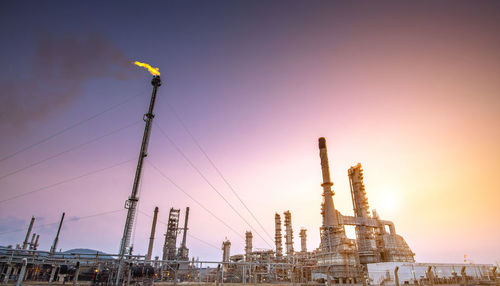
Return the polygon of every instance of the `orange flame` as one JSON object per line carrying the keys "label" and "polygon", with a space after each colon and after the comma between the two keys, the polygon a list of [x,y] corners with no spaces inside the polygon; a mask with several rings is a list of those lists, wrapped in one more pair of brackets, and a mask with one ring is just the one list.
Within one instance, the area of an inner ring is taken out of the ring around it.
{"label": "orange flame", "polygon": [[142,62],[135,61],[134,64],[138,66],[146,68],[149,72],[153,75],[159,76],[160,75],[159,68],[155,68],[150,66],[149,64],[145,63],[140,63]]}

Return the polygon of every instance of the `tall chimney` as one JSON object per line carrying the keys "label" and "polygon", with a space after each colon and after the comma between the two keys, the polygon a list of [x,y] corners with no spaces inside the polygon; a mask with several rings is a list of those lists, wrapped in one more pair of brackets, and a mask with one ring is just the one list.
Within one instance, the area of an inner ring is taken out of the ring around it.
{"label": "tall chimney", "polygon": [[187,258],[188,256],[188,250],[186,246],[186,239],[188,226],[189,208],[190,207],[186,207],[185,218],[185,220],[183,232],[183,236],[181,244],[179,250],[179,256],[183,258]]}
{"label": "tall chimney", "polygon": [[285,240],[287,256],[292,256],[294,252],[293,243],[293,231],[292,226],[291,215],[290,211],[285,211],[284,214],[285,220],[284,225],[285,223]]}
{"label": "tall chimney", "polygon": [[250,261],[251,259],[252,247],[253,249],[252,242],[253,236],[251,231],[247,231],[245,237],[245,247],[246,261]]}
{"label": "tall chimney", "polygon": [[65,214],[63,211],[57,233],[52,246],[50,250],[50,253],[53,254],[56,252],[58,241],[60,233],[60,232],[63,222],[65,215]]}
{"label": "tall chimney", "polygon": [[338,227],[339,223],[337,217],[337,212],[334,206],[333,199],[334,192],[332,190],[333,183],[331,182],[330,175],[328,158],[325,138],[321,137],[319,140],[319,146],[321,163],[323,182],[321,185],[323,187],[323,191],[324,201],[322,207],[323,223],[323,227]]}
{"label": "tall chimney", "polygon": [[282,256],[282,242],[281,223],[281,218],[279,214],[277,212],[275,215],[275,236],[276,254],[276,258],[281,258]]}
{"label": "tall chimney", "polygon": [[32,216],[30,224],[28,228],[28,231],[27,231],[25,239],[23,243],[22,248],[24,251],[27,248],[28,244],[29,237],[31,233],[35,219],[35,218],[36,217]]}
{"label": "tall chimney", "polygon": [[157,218],[159,209],[158,207],[155,207],[151,231],[149,244],[146,259],[147,261],[151,260],[152,253],[154,241],[155,231],[157,222]]}
{"label": "tall chimney", "polygon": [[301,239],[301,252],[306,253],[307,251],[307,236],[306,231],[308,231],[304,228],[303,227],[300,231],[299,235]]}
{"label": "tall chimney", "polygon": [[33,248],[33,250],[37,250],[38,246],[39,246],[38,242],[39,240],[39,236],[41,235],[37,234]]}
{"label": "tall chimney", "polygon": [[36,233],[33,233],[31,240],[31,242],[29,244],[29,249],[32,250],[33,250],[33,248],[35,243]]}

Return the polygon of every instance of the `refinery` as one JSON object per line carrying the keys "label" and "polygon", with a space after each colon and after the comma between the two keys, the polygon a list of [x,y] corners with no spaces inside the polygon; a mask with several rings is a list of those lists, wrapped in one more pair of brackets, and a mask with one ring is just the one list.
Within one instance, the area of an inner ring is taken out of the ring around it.
{"label": "refinery", "polygon": [[[398,234],[394,223],[379,216],[376,211],[370,209],[363,179],[363,167],[359,164],[349,168],[347,172],[354,216],[343,215],[335,208],[333,184],[331,180],[326,138],[318,138],[319,160],[322,177],[321,187],[317,191],[323,195],[323,203],[317,207],[323,221],[319,230],[293,229],[293,213],[288,210],[274,215],[275,233],[273,249],[254,248],[252,231],[245,231],[244,253],[231,253],[232,242],[226,239],[220,242],[220,261],[206,261],[194,258],[187,244],[187,235],[189,228],[189,208],[170,208],[164,239],[155,238],[159,208],[155,208],[152,217],[151,233],[146,256],[134,254],[130,241],[139,199],[137,195],[153,122],[156,96],[161,83],[159,71],[146,64],[135,62],[140,66],[145,66],[154,75],[151,82],[153,89],[148,111],[144,116],[145,126],[132,192],[126,202],[127,215],[118,254],[78,251],[57,252],[59,239],[65,216],[63,212],[50,250],[41,250],[38,243],[40,235],[32,232],[37,218],[32,217],[23,241],[15,246],[0,247],[0,283],[21,285],[42,284],[105,285],[201,284],[222,284],[227,283],[315,285],[349,284],[368,285],[423,285],[446,284],[475,285],[499,285],[500,277],[495,265],[466,263],[461,264],[419,263],[415,261],[415,254],[402,236]],[[316,249],[307,249],[307,231],[319,231],[320,242]],[[162,257],[151,257],[154,243],[163,243]],[[346,234],[346,225],[355,227],[356,239],[349,239]],[[297,233],[300,240],[300,250],[293,249]]]}
{"label": "refinery", "polygon": [[0,286],[68,285],[79,286],[409,286],[500,286],[500,94],[500,1],[352,1],[348,0],[316,1],[293,0],[263,1],[94,1],[39,0],[35,1],[2,1],[0,88]]}

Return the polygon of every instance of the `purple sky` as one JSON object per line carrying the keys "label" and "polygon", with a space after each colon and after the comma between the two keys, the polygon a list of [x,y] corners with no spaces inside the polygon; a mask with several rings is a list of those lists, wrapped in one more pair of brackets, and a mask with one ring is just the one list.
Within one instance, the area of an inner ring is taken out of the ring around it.
{"label": "purple sky", "polygon": [[[274,213],[291,210],[297,248],[299,227],[308,228],[308,249],[315,249],[319,242],[321,190],[317,137],[326,136],[338,209],[347,216],[352,213],[346,170],[361,161],[365,170],[365,182],[371,207],[378,210],[383,219],[395,221],[397,231],[406,239],[419,261],[462,262],[464,253],[475,262],[493,263],[500,259],[499,184],[496,179],[500,157],[500,52],[500,6],[499,2],[422,1],[413,3],[390,1],[367,2],[355,1],[186,1],[112,2],[23,1],[1,3],[0,92],[0,159],[129,98],[126,103],[28,150],[0,162],[0,201],[125,161],[114,168],[0,203],[0,245],[21,243],[31,215],[36,215],[35,231],[41,234],[41,249],[49,249],[55,234],[56,225],[40,226],[58,221],[61,212],[67,215],[59,246],[63,249],[82,247],[117,253],[126,211],[81,219],[86,216],[122,209],[131,189],[143,129],[142,114],[146,112],[151,90],[149,73],[131,64],[135,59],[161,68],[162,80],[147,160],[243,236],[248,227],[215,193],[160,132],[159,125],[199,169],[266,239],[265,235],[220,178],[179,123],[172,107],[269,233],[274,237]],[[145,254],[151,221],[154,206],[160,207],[160,221],[167,221],[169,209],[191,207],[189,233],[215,246],[214,248],[188,237],[190,256],[219,260],[222,240],[226,237],[233,241],[232,253],[243,252],[243,240],[165,180],[147,162],[145,166],[134,240],[135,251]],[[112,132],[106,137],[19,172],[7,175],[57,153]],[[165,225],[158,225],[154,255],[160,255]],[[254,232],[254,247],[271,248]]]}

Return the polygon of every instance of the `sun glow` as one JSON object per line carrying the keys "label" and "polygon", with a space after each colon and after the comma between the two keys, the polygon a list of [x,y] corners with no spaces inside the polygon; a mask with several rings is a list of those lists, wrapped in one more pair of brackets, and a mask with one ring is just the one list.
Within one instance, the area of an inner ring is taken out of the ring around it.
{"label": "sun glow", "polygon": [[401,201],[398,196],[396,192],[390,191],[382,191],[384,190],[377,192],[373,199],[373,209],[375,209],[380,213],[384,214],[385,213],[394,213],[398,211],[401,203]]}

